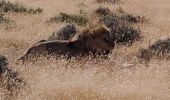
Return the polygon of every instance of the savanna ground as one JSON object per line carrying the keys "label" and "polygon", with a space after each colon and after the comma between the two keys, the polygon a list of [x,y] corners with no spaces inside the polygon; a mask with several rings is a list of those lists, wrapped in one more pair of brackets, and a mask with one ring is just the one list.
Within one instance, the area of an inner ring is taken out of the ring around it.
{"label": "savanna ground", "polygon": [[[121,6],[126,12],[137,15],[143,16],[149,20],[145,23],[139,25],[143,38],[142,40],[138,41],[131,46],[123,46],[116,48],[113,50],[109,60],[95,59],[90,60],[88,59],[78,60],[80,61],[73,60],[68,63],[68,61],[63,59],[57,60],[51,59],[51,60],[39,62],[35,64],[21,65],[17,65],[15,62],[29,46],[42,39],[46,39],[52,32],[57,30],[63,26],[63,23],[51,24],[47,24],[46,21],[51,17],[63,12],[72,14],[76,14],[80,13],[80,9],[90,13],[95,8],[102,6],[106,6],[112,9],[117,9],[120,5],[98,4],[93,2],[93,0],[45,0],[9,0],[12,2],[18,2],[23,4],[28,7],[38,7],[43,8],[43,13],[33,15],[8,12],[6,16],[15,22],[15,27],[11,26],[2,25],[0,29],[0,54],[5,55],[9,61],[9,67],[13,70],[18,72],[20,77],[21,77],[26,81],[26,85],[19,92],[17,96],[11,97],[5,96],[8,94],[2,88],[0,91],[0,99],[5,100],[9,99],[14,100],[170,100],[170,62],[168,61],[153,60],[147,64],[139,63],[137,57],[135,56],[140,48],[146,48],[158,39],[165,39],[170,37],[170,11],[169,0],[125,0],[122,2]],[[82,3],[86,4],[83,7]]]}

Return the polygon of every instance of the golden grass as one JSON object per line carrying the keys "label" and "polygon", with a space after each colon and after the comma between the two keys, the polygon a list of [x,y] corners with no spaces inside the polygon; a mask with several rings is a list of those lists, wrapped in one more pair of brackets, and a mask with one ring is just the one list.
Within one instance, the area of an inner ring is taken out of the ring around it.
{"label": "golden grass", "polygon": [[[15,64],[16,59],[23,54],[24,50],[25,50],[34,43],[42,39],[46,39],[52,32],[57,30],[64,24],[53,24],[49,25],[45,23],[49,18],[61,12],[76,14],[82,9],[90,13],[93,9],[99,6],[108,6],[113,9],[118,5],[114,6],[105,4],[97,4],[92,1],[88,0],[51,0],[47,2],[47,0],[10,0],[13,2],[17,1],[31,7],[40,7],[44,9],[44,12],[42,14],[34,15],[26,15],[10,13],[6,15],[16,23],[16,27],[12,29],[6,30],[4,28],[0,28],[0,54],[7,56],[9,60],[10,64],[10,68],[17,71],[21,77],[25,78],[27,85],[20,91],[18,96],[12,97],[8,99],[15,100],[170,100],[170,61],[159,61],[153,60],[148,64],[140,64],[135,56],[137,52],[140,47],[146,47],[155,41],[160,38],[166,38],[170,37],[170,12],[169,0],[125,0],[121,7],[126,11],[138,15],[144,16],[150,21],[147,23],[142,24],[144,25],[139,25],[141,29],[144,40],[136,43],[129,47],[123,47],[115,48],[110,56],[110,60],[101,61],[100,59],[92,60],[83,59],[79,61],[74,60],[70,63],[64,59],[58,60],[52,59],[48,61],[44,60],[36,64],[20,65]],[[6,93],[3,89],[0,88],[0,100],[7,100]],[[83,3],[88,6],[79,6]]]}

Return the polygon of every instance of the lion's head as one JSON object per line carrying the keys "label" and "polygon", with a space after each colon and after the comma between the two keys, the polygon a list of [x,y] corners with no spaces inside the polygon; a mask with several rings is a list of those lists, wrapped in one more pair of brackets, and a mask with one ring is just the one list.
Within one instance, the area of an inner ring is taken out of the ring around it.
{"label": "lion's head", "polygon": [[97,27],[92,29],[87,28],[80,33],[74,36],[71,41],[77,41],[79,46],[85,47],[91,49],[89,48],[96,49],[109,50],[113,48],[115,44],[114,42],[115,40],[115,35],[111,33],[109,29],[105,26],[103,25],[101,25]]}

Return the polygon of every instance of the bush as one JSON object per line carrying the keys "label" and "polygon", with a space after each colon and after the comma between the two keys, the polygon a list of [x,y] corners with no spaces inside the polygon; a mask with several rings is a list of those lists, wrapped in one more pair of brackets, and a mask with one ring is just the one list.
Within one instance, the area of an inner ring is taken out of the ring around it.
{"label": "bush", "polygon": [[148,49],[140,49],[139,52],[139,58],[146,60],[148,60],[148,62],[151,58],[162,59],[170,59],[170,39],[166,39],[168,40],[160,40],[156,41],[153,45],[149,46]]}
{"label": "bush", "polygon": [[170,56],[170,39],[166,39],[168,40],[160,40],[156,41],[153,45],[149,46],[149,50],[150,50],[153,56],[161,57],[161,58],[165,56]]}
{"label": "bush", "polygon": [[24,5],[18,4],[19,3],[14,4],[8,1],[2,0],[0,0],[0,11],[2,12],[6,12],[4,13],[8,12],[12,12],[25,13],[33,13],[33,14],[37,13],[41,13],[42,11],[42,9],[41,8],[33,9],[35,8],[28,9],[23,6]]}
{"label": "bush", "polygon": [[165,53],[170,53],[170,39],[166,39],[168,40],[160,40],[156,41],[153,45],[149,46],[149,49],[156,51],[156,53],[164,54]]}
{"label": "bush", "polygon": [[9,23],[9,18],[8,20],[5,16],[4,18],[4,14],[0,13],[0,23]]}
{"label": "bush", "polygon": [[[103,20],[113,20],[111,21],[115,20],[123,22],[133,23],[144,22],[145,20],[145,18],[140,16],[135,16],[131,14],[128,14],[123,11],[122,11],[124,9],[121,8],[120,7],[118,12],[119,13],[115,13],[111,12],[108,8],[99,7],[99,8],[95,10],[95,13],[100,15],[101,16]],[[121,11],[120,10],[120,9],[123,9]]]}
{"label": "bush", "polygon": [[113,31],[116,31],[116,43],[119,44],[126,44],[130,45],[134,42],[140,39],[141,38],[141,34],[140,30],[136,29],[129,25],[122,25],[124,26],[117,27],[117,29]]}
{"label": "bush", "polygon": [[0,83],[0,87],[3,87],[9,94],[10,95],[16,95],[16,94],[21,87],[22,85],[23,87],[24,83],[22,79],[18,78],[17,73],[18,72],[15,72],[7,68],[8,64],[7,60],[5,56],[1,56],[0,54],[0,76],[1,80]]}
{"label": "bush", "polygon": [[27,12],[31,14],[35,14],[40,13],[44,10],[41,8],[35,8],[37,9],[33,8],[30,8]]}
{"label": "bush", "polygon": [[8,1],[8,2],[4,0],[1,0],[0,3],[0,10],[3,12],[10,12],[8,11],[15,12],[26,12],[27,10],[23,5],[17,4],[13,4]]}
{"label": "bush", "polygon": [[137,16],[133,16],[135,15],[125,13],[121,7],[119,7],[119,12],[114,13],[112,12],[107,8],[105,8],[99,7],[99,8],[95,10],[95,14],[96,13],[100,15],[100,22],[104,24],[109,28],[110,28],[112,33],[115,34],[116,34],[116,43],[119,44],[123,44],[130,45],[134,42],[140,39],[141,38],[141,34],[140,29],[136,29],[133,25],[139,22],[143,22],[144,21],[144,17]]}
{"label": "bush", "polygon": [[75,23],[79,25],[85,25],[86,24],[88,20],[85,16],[81,15],[70,15],[65,13],[61,13],[59,14],[61,15],[57,16],[50,18],[51,19],[47,22],[58,22],[59,21],[69,23]]}
{"label": "bush", "polygon": [[100,22],[104,24],[108,27],[110,28],[111,27],[115,27],[120,24],[120,20],[121,20],[118,16],[114,15],[105,15],[107,16],[103,16],[100,18]]}
{"label": "bush", "polygon": [[96,0],[98,4],[99,3],[105,3],[105,2],[113,4],[117,4],[121,2],[121,0]]}
{"label": "bush", "polygon": [[126,21],[121,17],[120,16],[111,14],[111,15],[102,16],[102,19],[101,17],[100,21],[112,30],[110,31],[114,34],[116,34],[116,43],[119,44],[124,44],[128,45],[126,44],[130,45],[134,42],[140,39],[141,38],[141,34],[140,30],[133,27],[129,21]]}
{"label": "bush", "polygon": [[109,8],[107,8],[99,7],[99,8],[95,10],[95,14],[96,13],[100,15],[107,16],[105,15],[110,15],[111,12],[110,12]]}
{"label": "bush", "polygon": [[6,56],[1,56],[0,54],[0,76],[3,72],[5,68],[6,69],[7,64],[8,66],[7,59],[4,57]]}
{"label": "bush", "polygon": [[57,32],[55,32],[47,39],[50,40],[67,40],[74,36],[76,32],[76,26],[73,24],[69,24],[67,25],[62,28]]}
{"label": "bush", "polygon": [[131,23],[137,23],[142,22],[142,24],[145,20],[145,18],[140,16],[136,16],[129,14],[123,14],[121,17],[121,19]]}

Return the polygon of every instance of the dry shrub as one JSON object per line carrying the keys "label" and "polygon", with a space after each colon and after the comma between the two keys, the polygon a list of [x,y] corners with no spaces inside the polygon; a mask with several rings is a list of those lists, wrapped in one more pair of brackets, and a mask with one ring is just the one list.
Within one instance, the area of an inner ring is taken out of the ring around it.
{"label": "dry shrub", "polygon": [[3,68],[4,70],[6,65],[7,66],[8,65],[7,60],[5,57],[0,55],[0,74],[4,73],[3,72]]}
{"label": "dry shrub", "polygon": [[50,40],[67,40],[71,38],[75,35],[77,30],[76,31],[76,26],[73,24],[68,24],[66,25],[57,32],[52,33],[52,35],[47,39]]}
{"label": "dry shrub", "polygon": [[46,22],[53,22],[51,23],[56,22],[54,23],[60,22],[73,23],[80,25],[86,25],[86,24],[88,20],[86,17],[87,16],[81,15],[72,15],[64,13],[60,13],[60,15],[58,16],[53,17],[49,19],[50,20]]}
{"label": "dry shrub", "polygon": [[0,22],[1,24],[5,23],[9,23],[9,19],[5,17],[4,18],[4,14],[0,13]]}
{"label": "dry shrub", "polygon": [[105,15],[103,16],[108,15],[111,13],[109,9],[109,8],[100,7],[97,9],[95,9],[95,13],[99,14],[100,15]]}
{"label": "dry shrub", "polygon": [[0,79],[1,77],[0,84],[0,89],[1,87],[4,91],[6,95],[6,97],[10,96],[14,96],[17,95],[17,94],[21,88],[24,84],[23,80],[20,78],[18,78],[18,73],[13,71],[9,69],[8,69],[7,65],[8,67],[8,63],[6,57],[0,55]]}
{"label": "dry shrub", "polygon": [[32,14],[41,13],[43,10],[40,8],[38,8],[34,9],[36,8],[31,8],[29,9],[25,7],[23,7],[25,6],[17,3],[12,3],[8,1],[4,0],[0,0],[0,11],[2,12],[6,12],[4,13],[8,12],[12,12],[23,13],[27,13]]}
{"label": "dry shrub", "polygon": [[100,17],[100,22],[104,24],[109,28],[110,28],[112,33],[115,34],[116,34],[116,40],[117,44],[126,44],[130,45],[134,42],[140,39],[141,38],[141,34],[140,29],[135,28],[133,24],[139,22],[138,19],[139,18],[132,15],[124,13],[113,13],[107,8],[100,8],[95,11],[95,12],[100,15],[101,19]]}
{"label": "dry shrub", "polygon": [[121,2],[121,0],[96,0],[97,3],[106,3],[113,4],[117,4]]}
{"label": "dry shrub", "polygon": [[110,9],[106,7],[100,7],[96,9],[95,8],[95,13],[100,15],[104,19],[108,18],[109,19],[114,19],[120,21],[131,23],[133,24],[134,23],[144,23],[142,22],[146,21],[145,17],[138,16],[132,15],[134,14],[129,14],[124,11],[123,10],[120,6],[118,10],[116,11],[118,12],[114,12],[110,11]]}
{"label": "dry shrub", "polygon": [[168,40],[159,40],[155,42],[155,43],[148,47],[148,49],[140,49],[139,56],[139,58],[142,58],[143,60],[150,61],[151,58],[161,59],[165,60],[163,59],[168,59],[166,60],[170,59],[170,39],[166,39]]}
{"label": "dry shrub", "polygon": [[31,8],[26,11],[30,14],[35,14],[43,12],[43,9],[42,8],[38,8],[34,9],[36,8]]}
{"label": "dry shrub", "polygon": [[0,11],[0,29],[10,30],[16,27],[17,26],[15,22],[9,18],[5,16],[7,15],[5,13],[1,13]]}
{"label": "dry shrub", "polygon": [[116,30],[114,32],[118,33],[116,35],[116,42],[117,44],[121,44],[122,46],[122,44],[129,45],[133,45],[131,44],[137,41],[141,38],[141,33],[139,29],[135,29],[135,28],[129,25],[124,25],[122,26],[118,26]]}

